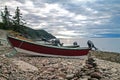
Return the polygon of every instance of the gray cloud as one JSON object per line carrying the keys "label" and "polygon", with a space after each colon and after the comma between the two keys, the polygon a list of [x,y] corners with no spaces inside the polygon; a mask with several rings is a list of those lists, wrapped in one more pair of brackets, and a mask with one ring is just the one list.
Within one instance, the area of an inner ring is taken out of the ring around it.
{"label": "gray cloud", "polygon": [[[24,4],[26,0],[14,0],[16,1],[21,3]],[[12,0],[10,0],[12,1],[14,1]]]}
{"label": "gray cloud", "polygon": [[[120,29],[119,23],[120,23],[119,19],[120,11],[120,7],[119,5],[120,1],[118,0],[112,0],[108,1],[104,0],[73,0],[50,0],[11,0],[7,0],[5,1],[0,1],[0,3],[2,3],[1,9],[4,8],[4,5],[7,5],[12,13],[13,14],[16,7],[19,6],[23,15],[24,19],[26,20],[28,24],[26,24],[30,27],[37,29],[41,28],[45,29],[50,32],[57,36],[74,37],[80,36],[81,37],[100,37],[104,36],[99,34],[106,34],[111,33],[120,34],[120,32],[119,27]],[[8,2],[10,1],[11,3]],[[67,33],[64,33],[65,32]]]}

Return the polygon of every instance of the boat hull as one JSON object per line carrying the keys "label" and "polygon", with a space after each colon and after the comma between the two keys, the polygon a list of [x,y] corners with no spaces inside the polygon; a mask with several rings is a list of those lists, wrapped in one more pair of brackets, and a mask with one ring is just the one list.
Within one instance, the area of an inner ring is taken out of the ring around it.
{"label": "boat hull", "polygon": [[54,46],[38,44],[30,42],[25,41],[12,37],[8,36],[8,39],[9,41],[12,46],[13,47],[19,52],[27,53],[30,54],[34,55],[49,56],[53,56],[58,57],[56,56],[60,57],[58,56],[62,57],[60,56],[67,57],[78,57],[87,55],[90,49],[88,48],[67,48]]}

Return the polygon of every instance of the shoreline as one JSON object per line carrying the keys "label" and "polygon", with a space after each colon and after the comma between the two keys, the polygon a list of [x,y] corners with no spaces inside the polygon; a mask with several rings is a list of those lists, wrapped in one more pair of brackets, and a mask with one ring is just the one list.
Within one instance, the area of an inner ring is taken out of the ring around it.
{"label": "shoreline", "polygon": [[109,61],[113,62],[120,63],[120,53],[113,52],[101,51],[90,51],[90,55],[93,56],[95,56],[97,58]]}

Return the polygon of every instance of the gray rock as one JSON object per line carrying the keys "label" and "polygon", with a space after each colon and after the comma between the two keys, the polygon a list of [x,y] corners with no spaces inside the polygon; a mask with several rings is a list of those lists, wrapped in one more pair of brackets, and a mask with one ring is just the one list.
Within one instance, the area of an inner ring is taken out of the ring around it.
{"label": "gray rock", "polygon": [[110,80],[110,78],[106,77],[102,78],[99,80]]}
{"label": "gray rock", "polygon": [[81,79],[87,79],[87,80],[92,77],[89,76],[82,76]]}
{"label": "gray rock", "polygon": [[66,78],[66,74],[64,73],[59,73],[57,77],[60,78],[65,79]]}
{"label": "gray rock", "polygon": [[88,80],[88,78],[81,78],[78,80]]}
{"label": "gray rock", "polygon": [[74,78],[74,74],[67,74],[66,77],[66,79],[70,79]]}
{"label": "gray rock", "polygon": [[0,64],[0,70],[2,68],[2,64]]}
{"label": "gray rock", "polygon": [[114,73],[118,72],[117,71],[117,69],[113,68],[110,70]]}
{"label": "gray rock", "polygon": [[91,79],[87,79],[90,80],[100,80],[96,78],[89,78]]}
{"label": "gray rock", "polygon": [[94,72],[90,74],[92,78],[97,78],[98,79],[102,78],[102,74],[98,72]]}
{"label": "gray rock", "polygon": [[50,66],[47,70],[51,72],[54,72],[55,70],[55,69],[51,67]]}

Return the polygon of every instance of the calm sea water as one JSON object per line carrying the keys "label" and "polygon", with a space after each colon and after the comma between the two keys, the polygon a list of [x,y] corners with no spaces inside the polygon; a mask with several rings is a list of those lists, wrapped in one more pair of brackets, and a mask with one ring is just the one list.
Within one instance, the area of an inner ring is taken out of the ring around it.
{"label": "calm sea water", "polygon": [[87,41],[89,40],[93,41],[94,45],[100,50],[103,51],[116,52],[120,53],[120,38],[80,38],[72,39],[73,38],[66,39],[62,39],[64,38],[60,39],[60,41],[64,43],[64,45],[74,44],[72,43],[75,41],[82,47],[87,47]]}

